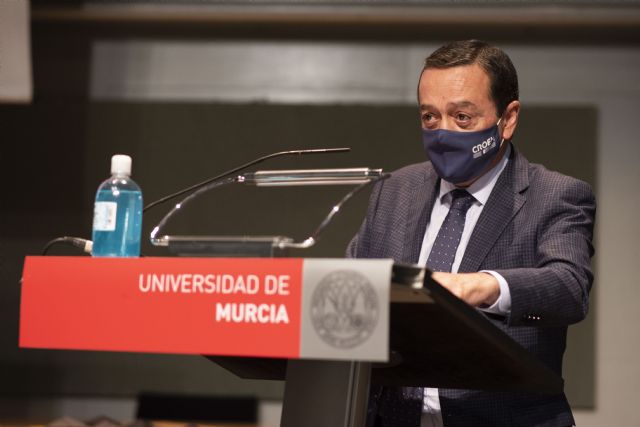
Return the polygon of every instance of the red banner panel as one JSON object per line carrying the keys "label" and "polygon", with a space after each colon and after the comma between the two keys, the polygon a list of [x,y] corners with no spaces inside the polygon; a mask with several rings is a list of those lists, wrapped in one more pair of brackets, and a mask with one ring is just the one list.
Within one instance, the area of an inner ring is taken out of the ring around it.
{"label": "red banner panel", "polygon": [[20,346],[27,348],[70,349],[166,353],[176,353],[298,358],[300,350],[300,326],[303,259],[144,258],[37,257],[26,257],[21,298]]}

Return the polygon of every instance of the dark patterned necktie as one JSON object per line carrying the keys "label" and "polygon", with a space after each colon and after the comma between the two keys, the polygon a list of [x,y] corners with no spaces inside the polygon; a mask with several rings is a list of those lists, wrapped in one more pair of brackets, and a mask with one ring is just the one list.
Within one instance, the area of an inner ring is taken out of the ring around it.
{"label": "dark patterned necktie", "polygon": [[[463,233],[467,212],[475,200],[475,198],[465,190],[457,189],[451,192],[452,199],[449,211],[437,235],[427,261],[426,266],[433,271],[451,272],[457,250]],[[438,394],[441,394],[446,391],[440,389]],[[443,405],[441,401],[441,410]]]}
{"label": "dark patterned necktie", "polygon": [[[465,190],[457,189],[451,192],[452,199],[449,211],[437,235],[427,261],[426,266],[433,271],[441,271],[450,272],[455,258],[456,252],[460,242],[465,223],[466,215],[475,198]],[[422,409],[424,391],[423,387],[403,387],[395,388],[383,387],[381,396],[379,398],[378,418],[381,426],[398,426],[407,427],[412,426],[419,427]]]}
{"label": "dark patterned necktie", "polygon": [[461,239],[465,223],[466,213],[475,200],[474,197],[465,190],[457,189],[451,192],[452,201],[449,211],[438,233],[426,263],[426,266],[433,271],[446,272],[451,272],[457,249]]}

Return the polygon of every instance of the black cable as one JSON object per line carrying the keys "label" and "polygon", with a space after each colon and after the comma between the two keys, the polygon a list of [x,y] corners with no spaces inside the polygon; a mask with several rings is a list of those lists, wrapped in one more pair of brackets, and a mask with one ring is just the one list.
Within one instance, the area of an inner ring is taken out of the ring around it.
{"label": "black cable", "polygon": [[47,255],[49,249],[55,245],[60,244],[64,244],[76,247],[82,249],[83,252],[91,254],[92,241],[76,237],[66,236],[63,237],[56,238],[48,242],[44,247],[42,251],[42,256]]}

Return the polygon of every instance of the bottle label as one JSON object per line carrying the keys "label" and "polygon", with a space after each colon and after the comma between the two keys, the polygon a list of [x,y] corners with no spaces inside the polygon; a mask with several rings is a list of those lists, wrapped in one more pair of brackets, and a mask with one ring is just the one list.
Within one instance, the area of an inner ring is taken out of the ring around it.
{"label": "bottle label", "polygon": [[95,202],[94,212],[93,227],[94,231],[114,231],[116,228],[117,202]]}

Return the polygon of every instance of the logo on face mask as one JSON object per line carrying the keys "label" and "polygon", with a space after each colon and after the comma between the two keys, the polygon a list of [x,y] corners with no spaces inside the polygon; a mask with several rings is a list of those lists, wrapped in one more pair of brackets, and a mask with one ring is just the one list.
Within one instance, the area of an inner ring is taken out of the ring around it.
{"label": "logo on face mask", "polygon": [[490,150],[496,145],[496,139],[492,136],[478,144],[472,147],[473,158],[477,158],[485,154]]}

